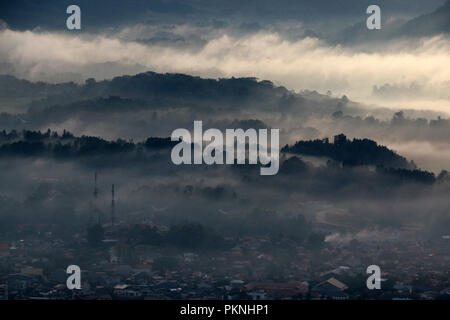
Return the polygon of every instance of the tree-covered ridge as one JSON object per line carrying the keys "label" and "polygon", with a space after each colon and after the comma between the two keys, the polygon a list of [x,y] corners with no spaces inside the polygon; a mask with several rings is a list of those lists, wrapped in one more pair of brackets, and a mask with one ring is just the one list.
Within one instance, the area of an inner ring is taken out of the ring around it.
{"label": "tree-covered ridge", "polygon": [[93,79],[87,79],[84,85],[76,84],[72,82],[56,84],[52,84],[41,82],[32,82],[5,75],[0,75],[0,99],[12,96],[24,96],[36,99],[51,96],[68,95],[79,100],[81,96],[90,99],[94,98],[112,96],[145,100],[168,98],[185,99],[224,99],[233,101],[250,97],[259,96],[261,101],[273,96],[277,98],[294,93],[283,87],[277,87],[267,80],[259,81],[255,78],[235,78],[207,79],[183,74],[165,73],[156,73],[151,71],[130,76],[126,75],[117,77],[110,80],[97,81]]}
{"label": "tree-covered ridge", "polygon": [[424,183],[433,183],[437,181],[441,181],[448,178],[448,174],[446,171],[442,171],[436,179],[434,173],[422,170],[416,169],[412,170],[397,168],[378,168],[378,172],[386,174],[394,178],[398,181],[412,181]]}
{"label": "tree-covered ridge", "polygon": [[[133,102],[139,108],[174,107],[190,107],[198,109],[207,108],[207,109],[226,110],[246,108],[255,108],[259,110],[287,109],[296,105],[305,107],[305,101],[313,102],[318,99],[322,101],[310,107],[312,112],[317,109],[324,110],[331,106],[334,111],[338,104],[342,105],[341,99],[333,98],[313,92],[296,93],[281,86],[276,86],[270,81],[250,77],[244,78],[230,78],[210,79],[182,74],[168,73],[156,73],[151,71],[130,76],[126,75],[107,80],[97,81],[91,78],[86,80],[84,84],[67,83],[51,84],[21,80],[11,76],[0,75],[0,101],[11,106],[20,105],[35,112],[52,107],[69,105],[75,103],[77,108],[84,108],[95,103],[111,102],[109,97],[116,98],[115,104]],[[122,106],[122,110],[126,110],[128,106]]]}
{"label": "tree-covered ridge", "polygon": [[[17,155],[23,156],[32,155],[75,156],[130,153],[145,150],[156,150],[173,147],[178,141],[171,141],[170,137],[164,138],[152,137],[140,142],[128,141],[121,139],[110,141],[98,137],[88,136],[77,137],[65,130],[61,134],[49,129],[45,132],[25,130],[19,131],[13,130],[9,132],[4,130],[0,132],[0,156]],[[328,157],[346,166],[365,165],[373,165],[379,167],[410,170],[416,168],[415,164],[384,146],[380,146],[374,141],[367,139],[357,139],[349,140],[345,135],[341,134],[334,137],[334,142],[330,143],[327,138],[321,140],[299,141],[292,146],[285,145],[280,152]]]}
{"label": "tree-covered ridge", "polygon": [[22,156],[45,155],[58,157],[120,154],[128,153],[136,151],[149,150],[157,150],[171,147],[177,143],[168,138],[151,137],[142,142],[136,143],[132,141],[126,141],[122,139],[118,139],[114,141],[109,141],[101,138],[90,136],[86,136],[76,137],[71,133],[65,130],[60,135],[55,131],[48,130],[45,132],[24,130],[19,132],[15,130],[8,132],[4,130],[0,132],[0,156]]}
{"label": "tree-covered ridge", "polygon": [[281,151],[288,153],[299,154],[330,158],[341,163],[345,166],[370,165],[381,167],[401,169],[416,169],[415,164],[384,146],[378,145],[375,141],[367,139],[357,139],[349,140],[344,134],[335,135],[333,143],[330,143],[328,138],[305,141],[299,141],[291,146],[286,145]]}
{"label": "tree-covered ridge", "polygon": [[[171,138],[151,137],[139,142],[129,141],[121,139],[110,141],[95,136],[85,136],[77,137],[65,130],[60,134],[49,129],[45,132],[24,130],[20,131],[13,130],[9,132],[0,131],[0,158],[9,157],[45,157],[69,160],[85,158],[90,159],[98,158],[102,164],[110,160],[117,165],[123,165],[123,161],[150,160],[145,154],[151,155],[155,151],[164,150],[168,152],[179,141],[171,141]],[[364,139],[357,139],[349,140],[342,134],[334,137],[334,143],[330,143],[328,139],[307,141],[298,141],[294,146],[286,146],[280,151],[300,154],[318,156],[325,156],[340,162],[345,166],[366,165],[373,165],[377,167],[376,173],[389,176],[399,181],[413,181],[427,183],[432,183],[436,181],[434,173],[417,169],[414,163],[383,146],[379,146],[375,141]],[[280,173],[301,174],[308,172],[312,174],[320,172],[320,169],[315,169],[298,157],[292,157],[282,160]],[[330,173],[337,167],[331,163],[325,169]],[[244,166],[243,170],[250,170],[249,166]],[[167,166],[171,163],[168,158]]]}

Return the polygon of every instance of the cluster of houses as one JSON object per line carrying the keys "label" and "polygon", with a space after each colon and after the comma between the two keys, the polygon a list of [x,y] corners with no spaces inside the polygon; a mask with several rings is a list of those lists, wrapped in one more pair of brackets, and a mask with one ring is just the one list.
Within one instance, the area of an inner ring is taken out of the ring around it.
{"label": "cluster of houses", "polygon": [[[37,237],[31,235],[24,239],[0,242],[0,299],[89,299],[98,300],[121,299],[249,299],[254,300],[281,299],[447,299],[450,294],[450,239],[444,237],[431,241],[388,241],[370,244],[354,241],[342,246],[327,245],[319,249],[309,249],[285,239],[276,240],[265,237],[246,237],[231,239],[235,245],[226,250],[202,252],[185,252],[141,244],[133,246],[110,239],[104,241],[105,245],[98,248],[89,248],[83,235],[76,234],[69,240],[63,240],[50,233],[44,233]],[[382,273],[381,290],[369,290],[366,285],[366,267],[373,264],[380,266]],[[67,275],[65,267],[70,264],[80,265],[81,271],[81,290],[69,290],[66,285]]]}

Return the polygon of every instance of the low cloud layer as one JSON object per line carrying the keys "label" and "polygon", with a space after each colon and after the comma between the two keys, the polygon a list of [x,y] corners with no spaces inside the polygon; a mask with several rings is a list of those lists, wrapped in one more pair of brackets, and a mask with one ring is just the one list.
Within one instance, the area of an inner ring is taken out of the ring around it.
{"label": "low cloud layer", "polygon": [[[316,38],[308,37],[296,40],[287,40],[276,32],[260,32],[242,35],[220,34],[208,34],[204,43],[196,48],[189,46],[178,46],[171,43],[156,43],[136,41],[135,30],[123,30],[118,36],[67,34],[27,31],[23,32],[6,29],[0,32],[0,73],[7,73],[34,80],[59,81],[73,80],[82,81],[88,77],[107,78],[118,75],[153,70],[159,72],[182,72],[208,77],[252,76],[273,81],[294,90],[312,89],[324,92],[329,90],[337,95],[346,94],[356,100],[387,105],[392,102],[400,105],[393,89],[387,96],[373,88],[402,88],[399,99],[403,108],[434,109],[442,111],[450,111],[450,69],[443,67],[450,64],[450,40],[444,36],[420,39],[410,43],[387,45],[372,52],[327,44]],[[174,32],[181,36],[189,33],[190,28],[175,27]],[[409,88],[420,88],[420,92],[414,92],[408,100]]]}

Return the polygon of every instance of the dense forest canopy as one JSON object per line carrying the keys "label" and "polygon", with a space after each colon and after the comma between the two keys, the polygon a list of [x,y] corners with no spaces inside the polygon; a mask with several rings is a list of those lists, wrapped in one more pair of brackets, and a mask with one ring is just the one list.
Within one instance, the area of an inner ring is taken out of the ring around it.
{"label": "dense forest canopy", "polygon": [[415,169],[416,167],[413,162],[408,162],[406,158],[402,157],[386,147],[378,145],[376,142],[369,139],[357,139],[349,140],[345,135],[341,134],[334,137],[334,142],[330,143],[328,138],[320,140],[306,141],[299,141],[291,146],[286,145],[281,151],[290,153],[316,156],[327,157],[340,162],[344,165],[370,165],[382,167],[386,167],[406,169]]}

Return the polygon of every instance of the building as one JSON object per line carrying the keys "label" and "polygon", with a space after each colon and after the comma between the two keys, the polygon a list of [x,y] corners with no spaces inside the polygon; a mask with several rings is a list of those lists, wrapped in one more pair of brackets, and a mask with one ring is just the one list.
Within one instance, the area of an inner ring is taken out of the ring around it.
{"label": "building", "polygon": [[348,299],[348,295],[343,292],[348,288],[345,284],[338,280],[332,277],[327,280],[321,282],[313,287],[311,291],[312,293],[317,294],[322,298],[330,298],[334,300],[343,300]]}

